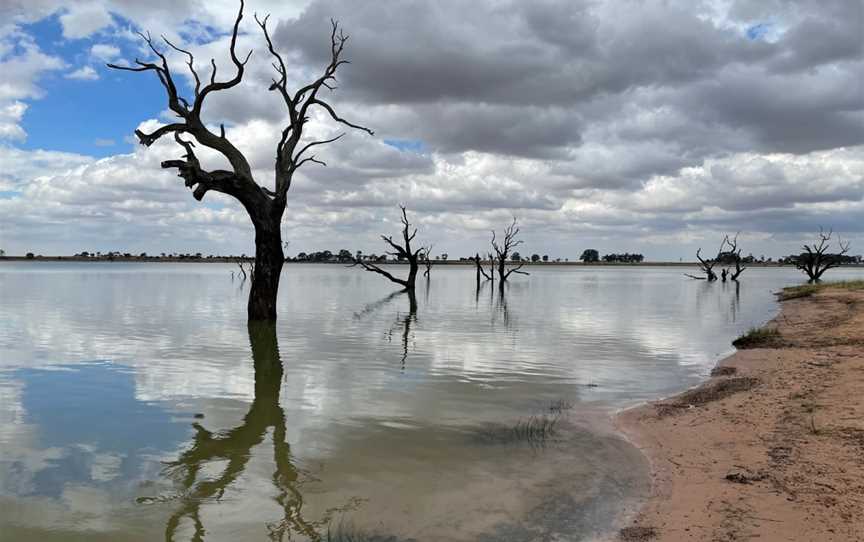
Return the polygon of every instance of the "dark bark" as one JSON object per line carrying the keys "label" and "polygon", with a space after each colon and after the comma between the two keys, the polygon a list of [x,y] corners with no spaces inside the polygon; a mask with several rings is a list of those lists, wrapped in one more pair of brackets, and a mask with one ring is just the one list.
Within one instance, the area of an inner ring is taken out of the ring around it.
{"label": "dark bark", "polygon": [[737,245],[738,233],[734,237],[730,238],[727,235],[723,242],[729,247],[727,254],[731,255],[735,269],[729,273],[731,280],[737,282],[739,277],[747,268],[742,265],[741,250]]}
{"label": "dark bark", "polygon": [[[276,51],[267,27],[268,17],[255,20],[261,29],[277,75],[268,89],[280,93],[288,113],[288,124],[282,131],[276,150],[273,189],[255,182],[248,159],[226,136],[224,124],[215,134],[201,117],[207,95],[233,88],[242,81],[252,50],[242,60],[235,52],[240,23],[243,17],[244,1],[240,0],[240,7],[232,31],[229,53],[234,67],[234,76],[224,81],[217,80],[217,64],[212,58],[209,82],[203,81],[196,70],[193,55],[162,37],[168,47],[186,56],[186,64],[195,82],[192,100],[186,99],[175,84],[168,60],[149,34],[140,34],[157,61],[147,62],[136,59],[133,66],[107,65],[114,69],[137,72],[153,71],[165,89],[169,108],[179,119],[148,134],[136,129],[139,142],[148,147],[163,136],[173,134],[175,140],[185,151],[182,159],[162,161],[161,168],[176,169],[199,202],[211,190],[227,194],[238,200],[248,212],[256,231],[256,258],[248,309],[249,320],[276,320],[276,298],[283,258],[279,230],[293,176],[300,167],[308,163],[327,165],[310,153],[315,147],[336,141],[344,134],[320,141],[303,141],[303,131],[313,108],[321,109],[337,123],[372,134],[371,130],[341,118],[330,104],[318,95],[322,87],[332,91],[337,68],[348,61],[341,57],[347,39],[335,21],[331,21],[331,40],[330,61],[321,76],[293,93],[288,91],[286,66],[281,55]],[[193,150],[196,142],[221,154],[230,164],[230,170],[204,170]],[[183,139],[180,135],[188,135],[193,139]]]}
{"label": "dark bark", "polygon": [[[706,260],[701,257],[701,248],[698,248],[696,255],[698,260],[701,268],[706,275],[705,279],[709,281],[709,282],[717,280],[717,276],[713,269],[717,262],[717,259],[711,260]],[[698,277],[691,277],[692,278],[700,278]],[[721,249],[722,251],[722,244]]]}
{"label": "dark bark", "polygon": [[277,298],[281,272],[284,261],[279,223],[272,222],[268,224],[256,224],[255,231],[256,254],[248,303],[248,317],[249,321],[264,320],[277,320]]}
{"label": "dark bark", "polygon": [[402,232],[402,244],[395,242],[391,236],[380,236],[393,250],[385,253],[408,261],[409,267],[408,276],[404,279],[397,277],[375,264],[356,259],[351,267],[358,266],[366,270],[383,276],[392,282],[398,284],[410,292],[414,292],[419,266],[419,256],[425,248],[412,249],[411,244],[417,233],[416,227],[412,232],[411,224],[408,220],[406,206],[400,205],[401,212]]}
{"label": "dark bark", "polygon": [[796,267],[808,276],[808,282],[813,283],[820,282],[823,274],[830,269],[837,267],[841,265],[842,256],[848,253],[850,246],[849,242],[844,243],[838,236],[839,253],[827,253],[831,245],[831,241],[833,234],[833,229],[826,233],[820,227],[819,237],[819,241],[809,245],[805,244],[803,247],[805,252],[800,255],[796,263]]}
{"label": "dark bark", "polygon": [[495,254],[490,256],[496,266],[499,277],[499,288],[503,289],[505,283],[513,273],[528,275],[529,273],[519,270],[525,265],[520,261],[516,267],[507,268],[507,261],[513,249],[524,242],[517,238],[520,230],[517,225],[517,220],[514,216],[512,223],[504,230],[503,242],[499,243],[496,240],[496,234],[494,230],[492,233],[491,245]]}

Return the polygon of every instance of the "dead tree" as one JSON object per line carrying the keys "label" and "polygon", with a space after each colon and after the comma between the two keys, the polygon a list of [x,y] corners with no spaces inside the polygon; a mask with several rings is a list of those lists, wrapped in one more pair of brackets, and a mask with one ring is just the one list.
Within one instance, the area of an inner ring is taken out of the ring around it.
{"label": "dead tree", "polygon": [[693,279],[702,280],[706,280],[710,282],[716,281],[718,278],[717,274],[713,270],[713,269],[721,259],[722,252],[728,238],[728,235],[721,243],[721,244],[716,257],[712,259],[706,259],[701,256],[701,247],[697,250],[696,255],[701,270],[705,273],[706,277],[701,277],[688,274],[684,275]]}
{"label": "dead tree", "polygon": [[741,250],[738,246],[737,242],[738,236],[737,232],[734,237],[730,239],[728,235],[724,238],[724,245],[728,246],[728,250],[725,252],[724,256],[732,260],[735,268],[730,277],[732,281],[737,281],[739,276],[747,269],[742,266]]}
{"label": "dead tree", "polygon": [[706,275],[705,279],[709,281],[709,282],[717,280],[717,276],[713,269],[717,263],[717,259],[705,259],[701,257],[701,246],[697,251],[696,256],[702,270]]}
{"label": "dead tree", "polygon": [[475,264],[476,270],[476,283],[478,290],[481,282],[481,276],[488,280],[494,280],[494,269],[490,267],[490,271],[488,274],[483,267],[481,259],[477,252],[473,260]]}
{"label": "dead tree", "polygon": [[512,273],[516,273],[526,275],[530,274],[520,270],[525,264],[520,262],[516,267],[507,268],[507,261],[513,249],[524,241],[517,239],[520,229],[517,225],[517,220],[515,216],[510,225],[505,228],[502,242],[498,243],[496,240],[496,233],[493,229],[491,244],[493,250],[495,254],[494,259],[497,266],[497,270],[499,277],[499,287],[503,288],[504,284]]}
{"label": "dead tree", "polygon": [[431,270],[433,264],[432,260],[431,251],[435,244],[423,247],[421,253],[423,256],[423,260],[425,267],[424,273],[424,277],[430,278]]}
{"label": "dead tree", "polygon": [[[322,110],[337,123],[372,134],[371,130],[343,119],[319,93],[322,87],[332,91],[337,69],[348,61],[341,57],[348,38],[339,28],[337,22],[331,20],[330,47],[330,62],[318,78],[293,92],[289,91],[286,65],[282,55],[276,51],[267,26],[269,16],[262,19],[255,18],[263,34],[276,74],[268,90],[279,93],[287,109],[287,125],[281,131],[275,154],[274,182],[271,188],[255,181],[248,158],[226,137],[225,125],[221,125],[216,131],[201,118],[206,98],[216,92],[230,89],[241,83],[251,51],[241,58],[237,56],[236,48],[239,26],[243,16],[244,4],[242,0],[231,36],[229,53],[234,67],[233,78],[218,81],[216,61],[211,58],[209,78],[203,80],[196,69],[193,54],[162,37],[166,46],[183,55],[194,83],[194,97],[188,100],[180,93],[165,53],[148,34],[139,34],[157,59],[153,63],[136,59],[132,66],[108,64],[109,68],[137,72],[153,71],[166,91],[168,106],[179,120],[160,127],[151,133],[135,132],[140,143],[148,147],[164,136],[171,134],[185,152],[182,159],[162,161],[162,168],[175,169],[199,202],[211,190],[233,196],[245,208],[255,229],[255,263],[248,305],[249,320],[275,320],[278,286],[284,259],[280,228],[294,174],[305,164],[327,165],[311,152],[314,148],[340,139],[344,133],[330,139],[309,141],[303,138],[304,129],[315,107]],[[196,143],[222,155],[230,165],[229,170],[204,170],[193,150]]]}
{"label": "dead tree", "polygon": [[246,263],[241,259],[237,259],[236,262],[239,268],[238,276],[243,284],[250,276],[254,279],[254,262],[248,262],[248,272]]}
{"label": "dead tree", "polygon": [[405,290],[414,291],[416,278],[419,266],[419,255],[425,248],[412,249],[411,244],[417,233],[416,227],[412,232],[411,223],[407,220],[406,206],[400,205],[401,212],[402,232],[402,245],[394,242],[392,236],[380,236],[394,251],[385,253],[407,261],[409,265],[409,273],[406,279],[399,278],[375,264],[356,259],[352,267],[359,266],[368,271],[379,274],[393,282],[402,286]]}
{"label": "dead tree", "polygon": [[828,270],[842,265],[843,256],[848,253],[850,246],[849,242],[844,243],[838,234],[838,239],[839,252],[835,253],[827,253],[831,245],[831,241],[833,234],[833,229],[826,233],[820,227],[819,240],[811,245],[803,245],[805,252],[800,255],[796,262],[796,268],[807,274],[810,283],[820,282],[823,274]]}

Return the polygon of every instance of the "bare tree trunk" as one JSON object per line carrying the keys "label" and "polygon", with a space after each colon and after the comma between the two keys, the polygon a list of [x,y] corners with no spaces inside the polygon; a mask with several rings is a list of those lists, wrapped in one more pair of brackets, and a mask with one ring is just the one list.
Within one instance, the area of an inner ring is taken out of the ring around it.
{"label": "bare tree trunk", "polygon": [[409,261],[409,272],[407,280],[407,284],[406,289],[413,293],[415,287],[416,277],[418,273],[419,266],[417,256],[407,258]]}
{"label": "bare tree trunk", "polygon": [[[252,52],[238,56],[236,49],[240,23],[243,18],[244,0],[240,0],[240,6],[232,29],[229,52],[235,74],[228,80],[217,80],[217,63],[211,59],[209,77],[197,71],[193,54],[162,37],[165,49],[147,33],[138,33],[154,57],[153,63],[136,59],[133,65],[107,64],[112,69],[134,72],[154,72],[166,92],[168,106],[176,121],[161,126],[152,132],[134,131],[139,142],[148,147],[164,136],[173,135],[175,142],[186,151],[180,159],[162,161],[161,168],[176,169],[195,199],[201,201],[209,191],[220,192],[236,199],[245,207],[255,227],[256,239],[256,253],[248,309],[249,321],[275,320],[279,278],[284,260],[280,234],[280,225],[293,177],[297,170],[306,164],[327,165],[313,153],[316,147],[334,142],[344,137],[344,133],[325,140],[311,140],[303,135],[304,125],[316,109],[342,125],[374,135],[372,130],[352,123],[339,116],[333,107],[319,92],[323,88],[333,92],[337,68],[349,61],[340,58],[348,39],[335,20],[331,20],[330,61],[318,78],[294,92],[288,88],[288,71],[283,57],[275,48],[268,27],[269,16],[254,19],[261,30],[276,73],[268,90],[278,92],[287,110],[287,125],[282,129],[275,155],[273,187],[256,182],[249,159],[227,138],[224,124],[214,131],[214,126],[202,118],[207,96],[236,87],[242,80]],[[184,55],[194,86],[178,85],[166,54],[167,48]],[[228,161],[230,169],[204,170],[193,149],[197,146],[211,149]]]}
{"label": "bare tree trunk", "polygon": [[284,262],[279,221],[256,221],[255,228],[256,257],[248,303],[248,320],[253,321],[267,320],[275,321],[277,317],[276,309],[278,290],[282,267]]}
{"label": "bare tree trunk", "polygon": [[402,216],[401,220],[403,225],[402,233],[403,237],[403,245],[394,242],[391,236],[380,236],[394,251],[386,254],[407,260],[409,264],[409,273],[407,278],[403,279],[396,277],[387,271],[372,263],[364,262],[359,259],[355,259],[353,266],[359,266],[368,271],[380,274],[392,282],[400,285],[406,290],[413,292],[415,288],[416,277],[419,269],[419,255],[424,251],[423,247],[415,250],[411,248],[411,242],[416,237],[417,229],[415,228],[411,232],[411,224],[407,218],[407,211],[405,205],[400,205],[401,212]]}
{"label": "bare tree trunk", "polygon": [[525,265],[521,262],[515,267],[508,270],[506,267],[508,257],[510,257],[512,250],[524,241],[517,239],[521,229],[517,225],[517,220],[515,215],[511,224],[505,228],[503,241],[499,244],[496,240],[496,232],[492,231],[491,245],[495,255],[490,253],[490,274],[494,275],[495,270],[493,266],[497,265],[499,277],[499,288],[504,289],[504,284],[512,273],[527,275],[529,273],[519,270]]}

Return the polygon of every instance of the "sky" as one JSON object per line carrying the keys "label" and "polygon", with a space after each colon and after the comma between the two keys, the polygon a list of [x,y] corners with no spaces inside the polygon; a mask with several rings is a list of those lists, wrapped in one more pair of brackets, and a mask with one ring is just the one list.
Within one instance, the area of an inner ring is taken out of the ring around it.
{"label": "sky", "polygon": [[[276,94],[267,91],[273,75],[263,36],[250,15],[269,13],[275,45],[288,61],[289,84],[296,89],[317,77],[329,60],[329,18],[336,18],[349,36],[336,90],[326,96],[342,117],[373,129],[375,136],[353,131],[317,154],[328,166],[304,165],[292,185],[282,230],[290,254],[314,250],[383,252],[380,236],[399,233],[399,204],[406,204],[420,241],[453,258],[487,250],[491,229],[500,230],[517,216],[525,243],[519,251],[575,260],[586,247],[609,252],[640,252],[650,260],[691,260],[697,247],[712,253],[726,234],[738,233],[743,253],[776,257],[797,252],[822,227],[839,232],[857,254],[864,253],[864,3],[860,0],[587,1],[248,0],[238,42],[239,51],[255,50],[240,86],[209,96],[202,117],[211,125],[225,124],[227,136],[248,156],[257,183],[273,188],[275,147],[288,115]],[[201,203],[161,161],[179,158],[183,151],[167,138],[148,148],[138,145],[132,133],[172,121],[162,86],[153,74],[112,71],[105,64],[153,58],[135,32],[150,31],[194,52],[197,69],[207,74],[213,57],[222,75],[231,73],[228,43],[238,0],[0,0],[0,248],[8,254],[73,254],[81,251],[253,253],[253,232],[244,210],[229,197],[210,191]],[[309,137],[333,137],[344,129],[319,112],[310,120]],[[187,96],[192,83],[182,57],[168,55]],[[206,166],[219,167],[218,157],[203,156]]]}

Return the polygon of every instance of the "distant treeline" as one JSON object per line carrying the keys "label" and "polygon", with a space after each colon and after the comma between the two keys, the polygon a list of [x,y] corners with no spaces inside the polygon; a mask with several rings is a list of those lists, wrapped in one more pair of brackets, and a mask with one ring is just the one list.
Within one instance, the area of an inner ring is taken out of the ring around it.
{"label": "distant treeline", "polygon": [[[168,253],[150,254],[146,252],[134,253],[114,251],[106,252],[95,252],[83,251],[72,256],[44,256],[30,252],[25,255],[26,259],[54,259],[85,261],[201,261],[228,262],[253,259],[246,254],[234,255],[217,255],[197,253]],[[312,252],[301,252],[294,257],[287,256],[285,261],[298,262],[329,263],[351,263],[357,260],[375,263],[398,262],[399,258],[393,257],[386,254],[365,254],[361,251],[351,252],[345,248],[335,253],[328,250]],[[644,255],[636,253],[612,253],[601,256],[596,249],[586,249],[578,259],[584,263],[615,263],[634,264],[645,262]],[[806,252],[775,259],[763,256],[757,258],[751,254],[740,259],[744,264],[769,264],[794,265],[808,257]],[[516,251],[509,259],[514,262],[547,263],[570,263],[568,258],[551,258],[547,255],[533,254],[529,257],[523,257]],[[862,255],[829,254],[825,256],[835,259],[842,265],[862,265]],[[451,260],[447,252],[432,256],[432,260],[438,262],[473,262],[473,255]],[[720,265],[731,265],[734,261],[734,254],[723,252],[716,258]],[[13,258],[0,249],[0,258]],[[421,254],[420,260],[425,260],[427,255]]]}

